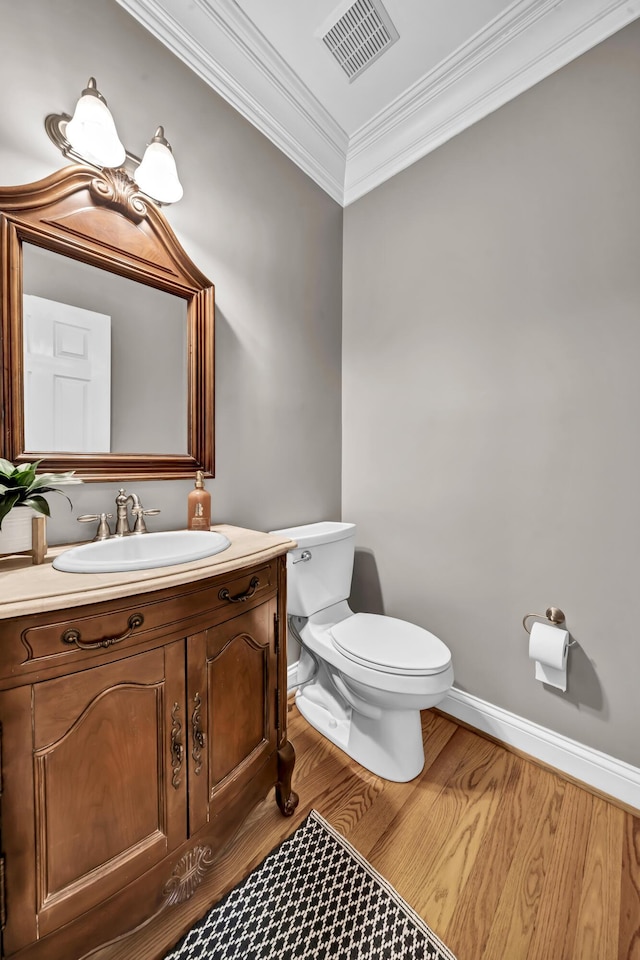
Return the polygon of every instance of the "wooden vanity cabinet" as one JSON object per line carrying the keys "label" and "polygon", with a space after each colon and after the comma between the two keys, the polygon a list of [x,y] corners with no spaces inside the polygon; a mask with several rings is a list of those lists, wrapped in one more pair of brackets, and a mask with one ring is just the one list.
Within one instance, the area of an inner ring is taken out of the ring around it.
{"label": "wooden vanity cabinet", "polygon": [[[286,739],[286,698],[284,557],[277,557],[268,563],[180,587],[53,613],[0,621],[0,722],[2,726],[1,844],[4,873],[2,956],[32,960],[73,960],[167,910],[176,912],[171,944],[186,928],[179,911],[208,870],[215,870],[215,857],[257,801],[273,786],[283,814],[293,813],[297,799],[290,786],[294,752]],[[130,630],[132,616],[142,621]]]}

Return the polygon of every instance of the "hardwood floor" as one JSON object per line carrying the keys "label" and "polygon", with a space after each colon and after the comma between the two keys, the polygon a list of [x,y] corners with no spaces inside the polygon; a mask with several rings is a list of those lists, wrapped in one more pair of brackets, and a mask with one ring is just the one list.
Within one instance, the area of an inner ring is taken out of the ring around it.
{"label": "hardwood floor", "polygon": [[[315,808],[369,860],[456,954],[458,960],[640,960],[640,816],[635,816],[433,712],[422,714],[427,760],[422,776],[407,784],[392,784],[366,772],[313,730],[292,706],[289,731],[298,756],[293,782],[301,800],[293,819],[282,818],[271,795],[256,808],[193,901],[194,918],[206,911],[206,897],[220,897],[262,860],[269,850],[295,829],[311,808]],[[153,938],[144,932],[91,955],[94,960],[123,960],[152,955]]]}

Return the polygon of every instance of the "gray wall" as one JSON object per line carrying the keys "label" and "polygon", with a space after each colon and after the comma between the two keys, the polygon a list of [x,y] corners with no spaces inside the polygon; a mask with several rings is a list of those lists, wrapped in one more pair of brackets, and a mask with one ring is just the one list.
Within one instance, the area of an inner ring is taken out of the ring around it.
{"label": "gray wall", "polygon": [[[343,333],[343,517],[358,524],[358,562],[355,605],[414,620],[442,637],[452,650],[459,688],[633,764],[640,764],[638,729],[640,526],[640,321],[640,107],[640,23],[635,23],[348,208],[345,213]],[[579,645],[571,651],[566,695],[535,682],[521,618],[560,605]]]}
{"label": "gray wall", "polygon": [[[140,156],[158,124],[163,124],[174,149],[185,194],[181,203],[167,209],[167,217],[192,259],[216,285],[216,453],[216,478],[207,484],[213,496],[213,520],[264,529],[340,515],[340,396],[342,209],[269,142],[111,0],[89,3],[84,0],[0,0],[1,43],[0,70],[0,184],[18,184],[44,178],[66,162],[47,137],[42,121],[48,113],[71,112],[89,76],[95,76],[115,118],[120,136],[127,148]],[[62,497],[51,497],[53,517],[47,532],[52,543],[87,537],[74,516],[111,508],[118,484],[90,484],[71,490],[75,513],[70,515]],[[130,484],[147,507],[161,507],[162,515],[149,522],[149,528],[184,527],[189,480]]]}

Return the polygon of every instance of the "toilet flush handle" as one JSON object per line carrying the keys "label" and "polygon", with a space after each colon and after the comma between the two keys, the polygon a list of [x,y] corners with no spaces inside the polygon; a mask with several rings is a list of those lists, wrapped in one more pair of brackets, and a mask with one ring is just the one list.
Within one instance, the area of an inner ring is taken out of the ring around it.
{"label": "toilet flush handle", "polygon": [[308,561],[312,559],[312,555],[311,551],[307,550],[303,550],[299,558],[292,561],[293,564],[296,564],[300,562],[304,562]]}

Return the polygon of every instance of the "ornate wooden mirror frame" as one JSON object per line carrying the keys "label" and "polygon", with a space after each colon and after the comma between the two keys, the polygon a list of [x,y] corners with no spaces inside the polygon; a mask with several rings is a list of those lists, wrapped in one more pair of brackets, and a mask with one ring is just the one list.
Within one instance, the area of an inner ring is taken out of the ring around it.
{"label": "ornate wooden mirror frame", "polygon": [[[138,192],[135,184],[123,170],[98,170],[74,164],[32,184],[0,188],[0,384],[3,406],[0,436],[0,456],[15,463],[43,459],[41,470],[75,470],[84,480],[167,479],[191,476],[199,468],[212,477],[214,472],[214,287],[187,256],[161,211]],[[24,241],[181,297],[187,303],[187,454],[75,453],[25,450],[23,332],[23,250]]]}

